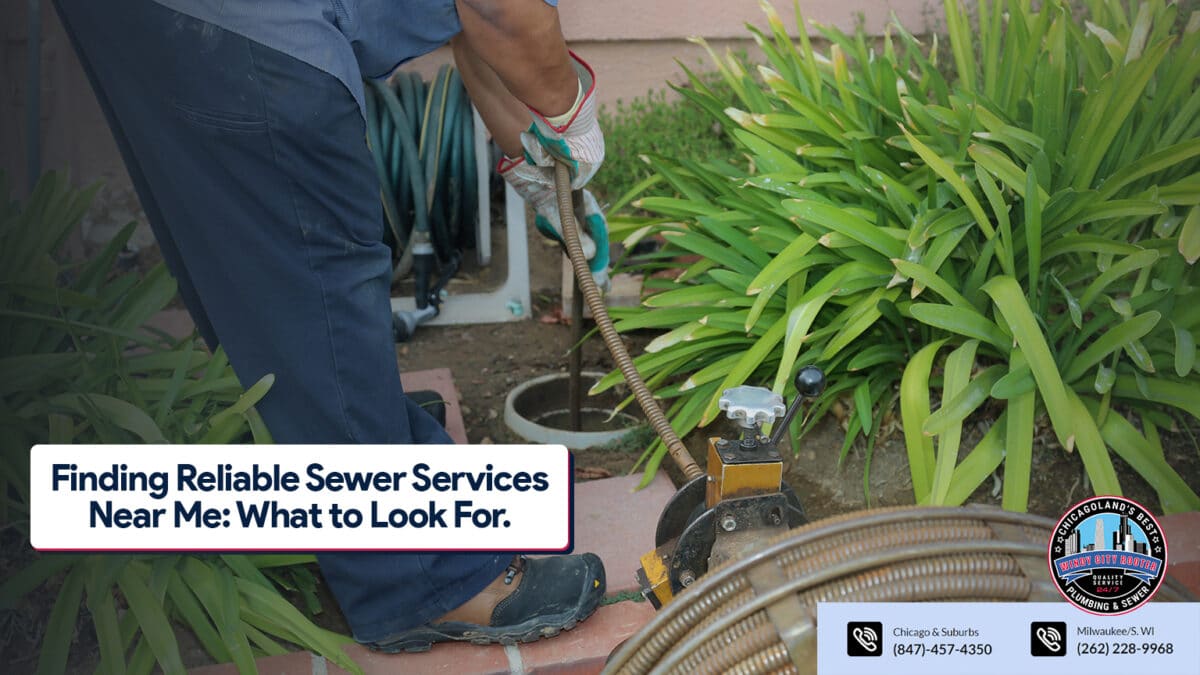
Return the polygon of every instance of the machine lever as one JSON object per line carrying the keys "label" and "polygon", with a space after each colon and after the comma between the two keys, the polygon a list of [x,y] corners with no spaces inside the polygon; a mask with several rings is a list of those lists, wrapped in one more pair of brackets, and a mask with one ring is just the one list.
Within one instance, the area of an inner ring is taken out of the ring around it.
{"label": "machine lever", "polygon": [[775,428],[770,438],[770,445],[777,447],[786,434],[792,420],[801,407],[805,398],[815,398],[823,392],[826,384],[825,375],[820,368],[811,365],[802,367],[795,376],[794,383],[797,390],[796,396]]}

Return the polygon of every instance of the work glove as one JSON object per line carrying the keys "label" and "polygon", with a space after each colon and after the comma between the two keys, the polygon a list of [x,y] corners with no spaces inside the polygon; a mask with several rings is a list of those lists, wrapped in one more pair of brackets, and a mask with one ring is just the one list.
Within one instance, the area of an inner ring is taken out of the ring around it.
{"label": "work glove", "polygon": [[572,52],[571,62],[579,81],[579,91],[575,104],[567,113],[549,119],[531,109],[533,122],[527,131],[521,134],[521,141],[524,148],[526,161],[531,165],[553,169],[555,161],[565,162],[570,170],[573,190],[581,188],[589,182],[603,162],[605,151],[604,139],[597,118],[594,74],[590,67]]}
{"label": "work glove", "polygon": [[[553,182],[553,169],[530,165],[526,158],[512,159],[502,158],[496,169],[505,180],[535,211],[535,225],[542,234],[558,242],[565,247],[556,191]],[[591,192],[585,188],[582,192],[583,198],[584,221],[579,223],[581,246],[597,286],[606,291],[610,289],[609,268],[609,243],[607,222],[603,213]]]}

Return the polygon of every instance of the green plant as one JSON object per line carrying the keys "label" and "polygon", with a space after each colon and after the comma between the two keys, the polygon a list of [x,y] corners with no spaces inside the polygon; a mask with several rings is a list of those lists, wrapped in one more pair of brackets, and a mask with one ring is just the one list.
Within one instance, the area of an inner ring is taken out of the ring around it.
{"label": "green plant", "polygon": [[[615,110],[603,105],[598,116],[606,137],[606,160],[603,168],[590,185],[602,202],[614,202],[644,181],[650,181],[643,188],[654,194],[673,195],[671,188],[654,177],[655,172],[642,157],[648,154],[694,158],[728,155],[734,147],[721,126],[700,109],[677,97],[668,98],[666,91],[660,89],[626,103],[618,100]],[[719,92],[726,88],[716,73],[701,73],[698,78],[708,87]]]}
{"label": "green plant", "polygon": [[[839,396],[854,401],[843,456],[857,436],[865,436],[868,462],[883,420],[900,410],[916,502],[958,504],[1003,463],[1005,508],[1026,510],[1033,440],[1046,428],[1068,452],[1077,450],[1096,493],[1121,493],[1109,449],[1150,482],[1167,512],[1200,508],[1200,497],[1165,461],[1158,434],[1177,414],[1200,418],[1200,377],[1195,356],[1200,310],[1195,263],[1200,250],[1200,13],[1175,34],[1177,6],[1154,0],[1138,3],[1132,16],[1115,0],[1090,0],[1087,20],[1075,19],[1061,1],[979,0],[973,26],[959,0],[945,0],[948,49],[935,38],[928,50],[899,24],[890,28],[877,49],[861,31],[853,36],[818,26],[830,44],[827,55],[815,52],[801,24],[797,45],[769,6],[770,34],[750,29],[769,63],[753,79],[742,60],[712,57],[734,96],[724,100],[698,82],[682,93],[727,129],[751,164],[747,171],[725,162],[654,158],[651,163],[680,197],[645,197],[635,204],[661,218],[613,218],[614,235],[629,240],[660,233],[669,244],[648,266],[657,270],[689,261],[674,281],[659,281],[641,308],[624,311],[619,329],[666,329],[636,362],[664,399],[681,434],[714,419],[721,390],[743,382],[766,383],[780,393],[801,362],[824,367],[832,385],[792,433],[804,433]],[[964,420],[976,412],[995,423],[961,460]],[[660,444],[646,455],[650,475],[664,454]]]}
{"label": "green plant", "polygon": [[[132,232],[130,225],[93,259],[81,264],[59,262],[54,256],[85,211],[94,191],[76,192],[63,175],[45,175],[23,207],[8,199],[8,186],[0,179],[0,344],[0,508],[0,523],[27,538],[29,511],[29,449],[36,443],[192,443],[271,442],[269,433],[253,407],[273,383],[269,375],[244,392],[221,350],[210,356],[190,338],[178,341],[141,327],[175,296],[176,284],[161,265],[141,276],[133,272],[113,275],[114,261]],[[101,651],[100,672],[150,673],[156,663],[166,673],[183,671],[172,622],[187,626],[215,659],[234,662],[242,672],[255,672],[254,655],[283,653],[281,639],[321,653],[348,669],[358,670],[339,647],[350,639],[319,628],[282,596],[275,583],[301,593],[311,610],[319,611],[312,574],[301,565],[312,562],[312,556],[57,555],[40,557],[0,585],[0,608],[8,609],[45,582],[62,581],[43,639],[38,672],[56,673],[64,671],[81,604],[87,606]]]}

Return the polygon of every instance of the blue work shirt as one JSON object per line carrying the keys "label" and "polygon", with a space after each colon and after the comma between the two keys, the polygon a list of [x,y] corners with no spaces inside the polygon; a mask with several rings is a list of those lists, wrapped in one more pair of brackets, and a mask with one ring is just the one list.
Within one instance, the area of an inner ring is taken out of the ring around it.
{"label": "blue work shirt", "polygon": [[[433,50],[449,41],[462,29],[453,0],[154,0],[164,6],[238,34],[284,53],[337,77],[354,96],[361,110],[365,110],[362,79],[386,77],[400,64]],[[558,0],[544,0],[549,5],[556,7]]]}

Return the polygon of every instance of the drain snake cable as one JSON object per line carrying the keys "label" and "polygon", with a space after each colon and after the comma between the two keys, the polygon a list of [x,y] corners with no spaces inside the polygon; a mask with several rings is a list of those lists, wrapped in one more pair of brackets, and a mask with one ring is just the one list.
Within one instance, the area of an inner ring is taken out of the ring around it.
{"label": "drain snake cable", "polygon": [[566,165],[560,162],[555,167],[556,194],[566,251],[583,297],[595,321],[605,344],[651,425],[665,445],[669,454],[689,481],[703,475],[703,471],[692,457],[670,424],[658,403],[639,374],[623,342],[616,331],[588,265],[581,243],[574,207],[569,171]]}

